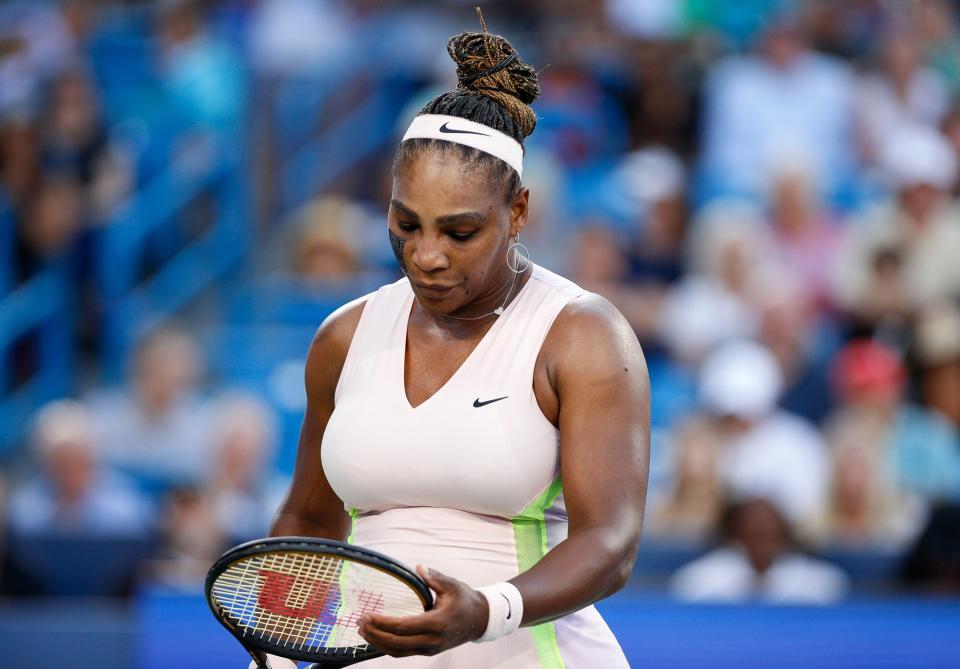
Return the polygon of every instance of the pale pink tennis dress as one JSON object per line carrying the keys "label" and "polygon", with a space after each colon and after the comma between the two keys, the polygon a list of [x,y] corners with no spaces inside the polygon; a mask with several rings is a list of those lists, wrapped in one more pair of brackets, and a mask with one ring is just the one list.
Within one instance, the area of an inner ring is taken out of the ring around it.
{"label": "pale pink tennis dress", "polygon": [[[380,289],[368,297],[336,390],[336,407],[323,437],[322,460],[326,476],[353,518],[352,543],[384,553],[411,567],[422,563],[477,587],[509,579],[537,563],[547,551],[567,537],[567,521],[559,475],[558,431],[542,414],[531,387],[536,357],[553,322],[565,305],[584,290],[563,278],[535,265],[531,278],[456,373],[439,391],[414,409],[404,393],[405,336],[414,296],[406,279]],[[551,623],[526,628],[492,643],[468,643],[433,657],[383,658],[364,663],[363,667],[482,669],[616,669],[629,666],[615,638],[595,608],[591,606]]]}

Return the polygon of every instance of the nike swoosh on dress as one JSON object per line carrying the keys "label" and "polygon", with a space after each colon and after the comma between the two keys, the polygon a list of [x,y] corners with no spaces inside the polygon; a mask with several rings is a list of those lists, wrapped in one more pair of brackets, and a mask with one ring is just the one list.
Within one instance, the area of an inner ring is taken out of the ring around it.
{"label": "nike swoosh on dress", "polygon": [[478,408],[507,398],[510,396],[505,396],[493,399],[484,401],[480,401],[479,397],[474,400],[473,407]]}

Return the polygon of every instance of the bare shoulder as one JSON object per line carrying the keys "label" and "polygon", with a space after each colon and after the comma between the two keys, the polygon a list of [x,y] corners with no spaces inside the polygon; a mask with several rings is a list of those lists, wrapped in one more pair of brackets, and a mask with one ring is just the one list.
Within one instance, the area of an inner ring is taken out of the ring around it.
{"label": "bare shoulder", "polygon": [[343,305],[327,317],[318,328],[310,345],[306,363],[306,378],[308,395],[318,392],[332,392],[335,388],[354,335],[356,331],[365,306],[371,296],[367,295]]}
{"label": "bare shoulder", "polygon": [[569,302],[557,317],[544,343],[543,351],[551,378],[558,382],[565,376],[601,378],[611,376],[623,376],[623,372],[635,372],[629,376],[646,381],[647,368],[638,339],[626,319],[608,300],[594,293],[584,293]]}

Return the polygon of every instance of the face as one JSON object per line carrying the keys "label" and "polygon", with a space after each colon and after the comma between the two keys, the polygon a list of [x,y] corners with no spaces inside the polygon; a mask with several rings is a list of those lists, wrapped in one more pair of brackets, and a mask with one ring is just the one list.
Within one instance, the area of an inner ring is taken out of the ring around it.
{"label": "face", "polygon": [[507,250],[511,239],[523,229],[527,219],[528,191],[524,188],[509,202],[505,201],[504,187],[484,172],[465,165],[455,153],[426,150],[399,167],[394,177],[388,221],[395,252],[411,282],[411,286],[421,306],[434,313],[453,315],[476,303],[502,298],[504,286],[513,279],[507,264]]}
{"label": "face", "polygon": [[904,188],[901,193],[901,201],[903,209],[913,223],[922,225],[930,218],[942,201],[944,194],[938,187],[928,184],[916,184]]}
{"label": "face", "polygon": [[866,509],[869,499],[871,479],[871,466],[868,450],[859,444],[837,451],[835,457],[833,476],[833,491],[834,503],[838,512],[859,513]]}
{"label": "face", "polygon": [[960,360],[952,360],[952,361],[932,367],[924,372],[921,378],[921,391],[927,405],[938,410],[960,428]]}
{"label": "face", "polygon": [[67,500],[76,500],[84,496],[93,482],[95,465],[92,454],[92,445],[79,439],[74,442],[67,442],[58,443],[48,454],[45,461],[47,473],[61,497]]}
{"label": "face", "polygon": [[221,481],[230,487],[243,488],[252,485],[262,471],[267,450],[268,429],[252,411],[242,415],[230,415],[221,435],[220,448],[217,460]]}
{"label": "face", "polygon": [[176,335],[162,335],[156,339],[145,344],[138,354],[137,371],[135,381],[141,406],[148,414],[155,415],[163,414],[171,404],[191,388],[198,372],[196,354],[191,342]]}
{"label": "face", "polygon": [[767,501],[760,500],[746,504],[740,511],[734,523],[734,538],[744,549],[750,562],[758,573],[763,573],[769,568],[786,547],[786,537],[781,519],[775,508]]}

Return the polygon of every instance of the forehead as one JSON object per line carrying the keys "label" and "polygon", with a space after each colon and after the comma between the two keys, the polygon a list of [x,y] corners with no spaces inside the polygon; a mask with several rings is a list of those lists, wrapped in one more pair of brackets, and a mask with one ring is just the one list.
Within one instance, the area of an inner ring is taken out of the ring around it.
{"label": "forehead", "polygon": [[464,159],[454,144],[449,148],[441,145],[441,147],[430,147],[414,152],[409,159],[400,163],[394,173],[392,197],[416,211],[434,211],[441,214],[457,210],[483,211],[503,205],[500,190],[491,177],[489,168]]}

